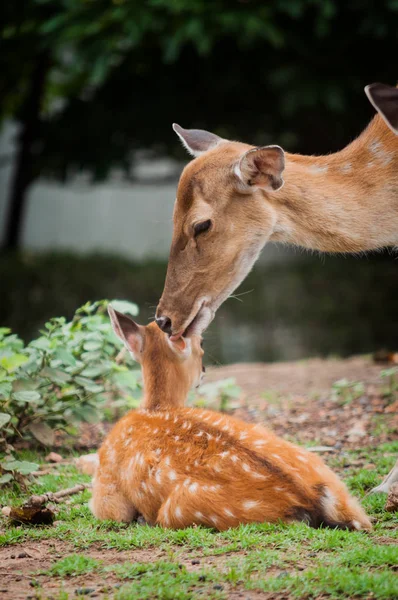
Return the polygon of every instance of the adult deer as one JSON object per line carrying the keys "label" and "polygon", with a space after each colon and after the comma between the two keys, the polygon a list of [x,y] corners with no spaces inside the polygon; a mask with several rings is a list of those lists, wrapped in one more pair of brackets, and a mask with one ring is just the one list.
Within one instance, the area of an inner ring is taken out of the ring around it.
{"label": "adult deer", "polygon": [[164,291],[157,309],[157,324],[176,339],[187,330],[201,332],[208,326],[217,309],[248,274],[267,241],[284,242],[324,252],[354,253],[398,245],[398,138],[395,134],[398,124],[398,90],[381,84],[374,84],[365,88],[369,98],[379,112],[360,136],[341,151],[327,156],[306,156],[286,153],[278,146],[254,147],[247,144],[225,140],[212,133],[200,130],[186,130],[177,125],[172,125],[183,144],[195,159],[186,166],[180,179],[174,211],[174,230]]}
{"label": "adult deer", "polygon": [[[305,156],[285,153],[279,146],[256,147],[226,140],[203,130],[186,130],[175,124],[173,128],[186,148],[195,158],[184,170],[179,183],[174,212],[174,230],[164,291],[157,309],[157,324],[175,340],[187,330],[201,332],[208,326],[217,309],[247,275],[267,241],[285,242],[324,252],[344,253],[359,252],[398,245],[398,88],[377,83],[365,87],[365,91],[370,101],[379,113],[359,137],[340,152],[326,156]],[[387,491],[398,478],[398,460],[395,466],[376,491]]]}

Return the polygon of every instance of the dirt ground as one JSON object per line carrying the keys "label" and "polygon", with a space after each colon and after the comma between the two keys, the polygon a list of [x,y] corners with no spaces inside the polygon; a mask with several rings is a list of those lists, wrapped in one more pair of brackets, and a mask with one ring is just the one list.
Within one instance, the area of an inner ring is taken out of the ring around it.
{"label": "dirt ground", "polygon": [[[61,541],[49,540],[42,540],[38,543],[27,542],[13,546],[0,548],[0,599],[5,600],[32,600],[37,598],[35,591],[38,583],[45,594],[45,598],[57,598],[60,590],[60,578],[39,573],[49,569],[54,560],[60,559],[77,551],[69,544]],[[71,597],[107,598],[108,594],[112,596],[119,587],[120,579],[114,576],[111,571],[106,573],[88,573],[78,576],[63,578],[62,587]],[[168,552],[154,548],[139,550],[125,550],[121,552],[117,550],[101,548],[94,545],[80,554],[99,560],[105,566],[127,561],[132,563],[139,562],[152,562],[160,560],[168,560]],[[210,567],[222,568],[223,564],[230,558],[230,553],[214,556],[205,556],[198,559],[193,558],[197,551],[192,556],[188,554],[179,557],[178,561],[190,572],[200,572],[203,568]],[[275,600],[286,596],[245,590],[241,591],[235,588],[228,593],[228,598],[234,599],[243,598],[247,600],[267,600],[271,597]],[[269,575],[276,576],[280,569],[270,568]],[[232,556],[237,557],[247,552],[234,552]]]}
{"label": "dirt ground", "polygon": [[[210,369],[206,381],[213,381],[233,377],[242,391],[240,405],[235,412],[235,416],[250,421],[261,422],[269,426],[279,435],[289,436],[302,443],[319,443],[337,451],[342,447],[355,448],[396,439],[398,432],[398,411],[397,392],[393,397],[387,393],[388,379],[381,377],[382,372],[392,365],[375,363],[371,357],[353,357],[348,359],[310,359],[305,361],[267,364],[238,364]],[[345,379],[349,382],[362,382],[363,393],[348,389],[339,395],[333,389],[334,382]]]}

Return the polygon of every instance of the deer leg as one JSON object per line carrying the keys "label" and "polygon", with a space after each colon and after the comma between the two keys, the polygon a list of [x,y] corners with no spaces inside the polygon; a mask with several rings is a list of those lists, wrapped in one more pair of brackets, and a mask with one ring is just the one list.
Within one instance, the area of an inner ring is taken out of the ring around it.
{"label": "deer leg", "polygon": [[394,483],[398,482],[398,459],[394,466],[388,474],[384,479],[381,484],[380,484],[371,490],[371,493],[388,493],[391,487]]}

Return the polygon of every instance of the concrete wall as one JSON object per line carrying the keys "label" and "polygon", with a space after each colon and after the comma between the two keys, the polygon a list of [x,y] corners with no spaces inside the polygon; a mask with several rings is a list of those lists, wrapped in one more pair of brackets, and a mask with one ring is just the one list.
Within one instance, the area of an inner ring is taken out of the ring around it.
{"label": "concrete wall", "polygon": [[[22,240],[23,248],[35,251],[58,250],[71,250],[79,252],[107,252],[137,259],[152,257],[167,258],[172,232],[172,214],[180,165],[165,160],[154,163],[142,162],[138,169],[138,174],[147,183],[133,184],[124,182],[117,173],[105,183],[92,185],[82,175],[66,185],[41,179],[32,185],[29,193]],[[0,238],[3,239],[7,196],[13,165],[0,166]],[[0,156],[14,154],[16,127],[7,123],[0,134]],[[282,248],[269,245],[263,253],[263,261],[285,260],[289,253]],[[170,178],[166,184],[152,184],[159,176]]]}

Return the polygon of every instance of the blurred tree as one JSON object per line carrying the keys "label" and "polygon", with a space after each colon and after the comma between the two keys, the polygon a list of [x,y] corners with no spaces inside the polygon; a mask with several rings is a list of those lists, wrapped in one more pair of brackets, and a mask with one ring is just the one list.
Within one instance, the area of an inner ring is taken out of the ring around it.
{"label": "blurred tree", "polygon": [[372,112],[362,92],[363,85],[376,80],[391,82],[397,77],[395,63],[388,58],[395,55],[398,30],[398,0],[353,0],[348,3],[328,0],[223,0],[99,0],[5,0],[0,7],[0,67],[2,74],[0,85],[0,120],[11,117],[20,124],[16,166],[10,192],[5,247],[11,249],[18,245],[27,190],[39,173],[64,179],[79,170],[89,170],[95,179],[103,179],[114,166],[122,167],[128,177],[134,177],[133,162],[135,150],[146,149],[158,154],[181,152],[169,125],[174,119],[184,125],[214,129],[221,135],[241,138],[254,143],[279,143],[288,149],[306,152],[320,152],[336,149],[357,134]]}

